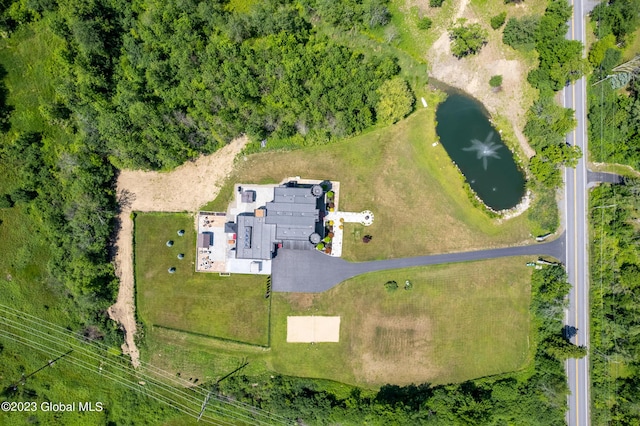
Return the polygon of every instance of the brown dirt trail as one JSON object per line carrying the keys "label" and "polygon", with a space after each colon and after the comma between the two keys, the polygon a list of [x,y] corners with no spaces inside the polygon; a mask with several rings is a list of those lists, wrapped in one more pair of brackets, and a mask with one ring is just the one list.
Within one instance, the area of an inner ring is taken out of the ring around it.
{"label": "brown dirt trail", "polygon": [[137,368],[140,364],[138,349],[135,342],[136,325],[135,306],[135,289],[133,257],[133,222],[131,218],[131,211],[189,211],[194,212],[200,207],[216,197],[225,179],[232,170],[235,159],[247,142],[247,138],[243,137],[235,140],[215,153],[185,164],[170,172],[121,171],[117,181],[117,189],[120,199],[121,212],[119,216],[120,228],[116,239],[115,269],[120,281],[119,291],[116,303],[110,307],[108,311],[111,318],[122,326],[125,336],[125,342],[122,346],[123,352],[131,357],[132,365]]}

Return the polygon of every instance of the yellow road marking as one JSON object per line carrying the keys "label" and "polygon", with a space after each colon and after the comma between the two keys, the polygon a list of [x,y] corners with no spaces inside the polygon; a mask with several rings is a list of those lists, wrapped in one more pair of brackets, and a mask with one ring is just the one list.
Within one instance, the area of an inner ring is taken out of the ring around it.
{"label": "yellow road marking", "polygon": [[[574,182],[573,193],[574,199],[574,271],[575,275],[574,279],[575,319],[575,326],[578,327],[578,305],[579,301],[578,292],[579,283],[578,252],[578,240],[577,236],[578,232],[577,194],[577,166],[573,172]],[[580,425],[579,394],[579,381],[578,360],[575,358],[575,389],[576,425]],[[575,40],[575,25],[576,21],[575,4],[574,0],[570,0],[573,9],[571,30],[572,32],[572,39]],[[575,82],[572,86],[572,106],[575,112],[576,110]],[[574,146],[577,146],[577,132],[575,128],[572,133],[574,138]],[[575,339],[576,345],[579,345],[579,335],[577,334]]]}

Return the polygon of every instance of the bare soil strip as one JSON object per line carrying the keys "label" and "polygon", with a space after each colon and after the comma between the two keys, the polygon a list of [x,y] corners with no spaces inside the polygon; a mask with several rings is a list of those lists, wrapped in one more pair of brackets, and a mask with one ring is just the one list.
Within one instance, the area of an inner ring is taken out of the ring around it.
{"label": "bare soil strip", "polygon": [[203,156],[192,162],[187,163],[170,172],[121,171],[117,181],[117,189],[120,201],[119,229],[116,242],[115,267],[120,283],[117,301],[108,310],[111,319],[118,322],[124,330],[125,342],[122,346],[123,353],[128,354],[134,367],[139,367],[139,352],[135,342],[136,327],[133,252],[133,222],[131,218],[131,211],[186,211],[195,212],[198,208],[216,197],[225,179],[232,170],[235,158],[247,142],[247,137],[240,137],[210,156]]}

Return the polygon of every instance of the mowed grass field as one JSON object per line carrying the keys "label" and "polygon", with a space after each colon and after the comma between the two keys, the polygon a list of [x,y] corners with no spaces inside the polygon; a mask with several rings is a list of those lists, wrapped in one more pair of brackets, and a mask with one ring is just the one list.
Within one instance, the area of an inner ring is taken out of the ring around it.
{"label": "mowed grass field", "polygon": [[[157,366],[192,377],[216,379],[233,370],[244,358],[250,362],[244,374],[253,375],[274,371],[282,374],[325,379],[372,388],[385,384],[449,383],[522,369],[530,361],[533,350],[529,345],[530,269],[524,265],[530,258],[519,257],[504,259],[373,273],[351,279],[324,293],[310,294],[272,293],[271,349],[267,351],[222,341],[159,328],[149,331],[146,337],[149,359]],[[291,315],[339,315],[341,319],[340,343],[286,343],[287,319]],[[394,279],[401,287],[393,293],[386,292],[383,284]],[[402,288],[408,278],[414,286],[410,291]]]}
{"label": "mowed grass field", "polygon": [[[276,371],[296,376],[319,377],[347,383],[377,386],[385,384],[436,383],[460,382],[469,379],[517,370],[525,365],[529,357],[528,338],[529,334],[530,270],[524,265],[528,259],[520,257],[479,262],[373,273],[353,278],[327,292],[318,294],[274,294],[272,313],[272,362]],[[286,343],[286,319],[287,315],[337,315],[341,317],[340,343]],[[383,285],[390,280],[396,281],[400,287],[394,292],[388,292]],[[403,290],[406,279],[414,285],[410,290]]]}
{"label": "mowed grass field", "polygon": [[[241,161],[216,200],[208,205],[206,209],[225,209],[232,194],[232,183],[278,182],[287,177],[298,176],[315,179],[327,179],[340,181],[339,210],[350,211],[371,210],[375,216],[374,224],[368,228],[355,224],[345,224],[344,258],[357,261],[401,257],[502,246],[531,241],[529,224],[525,215],[502,222],[491,218],[473,205],[463,186],[463,178],[454,166],[441,144],[432,145],[437,139],[435,132],[435,107],[441,98],[437,93],[430,92],[428,99],[429,108],[417,106],[418,110],[407,119],[396,124],[327,146],[316,146],[289,152],[267,152],[247,156],[245,161]],[[369,244],[362,244],[362,238],[367,233],[374,237]]]}
{"label": "mowed grass field", "polygon": [[[269,302],[264,296],[266,288],[266,276],[236,275],[221,277],[216,273],[195,273],[196,235],[193,216],[185,213],[137,213],[135,220],[135,258],[136,298],[138,313],[145,324],[165,327],[208,336],[264,346],[268,345]],[[177,230],[185,230],[185,235],[181,237],[177,235]],[[186,256],[181,261],[176,257],[181,252]],[[169,267],[176,267],[176,273],[168,273]],[[168,240],[174,241],[172,248],[165,245]]]}

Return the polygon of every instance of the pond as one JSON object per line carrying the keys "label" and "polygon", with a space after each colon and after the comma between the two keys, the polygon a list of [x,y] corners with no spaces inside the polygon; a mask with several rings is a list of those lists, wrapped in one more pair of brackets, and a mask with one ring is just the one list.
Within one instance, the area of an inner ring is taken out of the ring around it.
{"label": "pond", "polygon": [[512,153],[502,140],[499,133],[494,129],[482,104],[470,97],[460,93],[450,92],[446,100],[440,104],[436,112],[437,124],[436,130],[442,144],[450,157],[458,167],[473,190],[486,205],[494,210],[500,210],[512,208],[520,202],[525,192],[525,178],[515,163]]}

